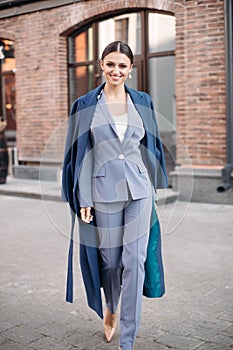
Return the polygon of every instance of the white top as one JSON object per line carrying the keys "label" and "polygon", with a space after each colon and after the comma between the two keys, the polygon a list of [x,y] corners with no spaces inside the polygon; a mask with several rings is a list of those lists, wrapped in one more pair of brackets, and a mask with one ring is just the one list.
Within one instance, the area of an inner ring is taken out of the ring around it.
{"label": "white top", "polygon": [[128,123],[128,116],[126,112],[125,114],[119,115],[121,116],[116,116],[112,115],[116,128],[118,136],[121,142],[123,142],[125,135]]}

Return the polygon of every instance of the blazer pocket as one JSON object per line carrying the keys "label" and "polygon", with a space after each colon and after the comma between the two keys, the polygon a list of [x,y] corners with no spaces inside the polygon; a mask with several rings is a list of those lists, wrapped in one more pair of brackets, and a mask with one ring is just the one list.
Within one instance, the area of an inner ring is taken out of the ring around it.
{"label": "blazer pocket", "polygon": [[137,166],[139,173],[147,173],[147,171],[146,167],[145,167],[141,165],[137,164]]}
{"label": "blazer pocket", "polygon": [[106,171],[105,166],[103,166],[99,168],[99,167],[94,168],[92,176],[93,177],[95,178],[102,177],[106,176]]}

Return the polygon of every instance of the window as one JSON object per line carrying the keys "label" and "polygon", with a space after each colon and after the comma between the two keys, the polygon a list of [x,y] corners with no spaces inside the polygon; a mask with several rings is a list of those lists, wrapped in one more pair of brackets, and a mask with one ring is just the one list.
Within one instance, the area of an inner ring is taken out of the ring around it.
{"label": "window", "polygon": [[115,20],[115,36],[116,40],[120,40],[126,42],[128,42],[128,32],[129,22],[128,18],[122,18],[124,19],[119,19]]}

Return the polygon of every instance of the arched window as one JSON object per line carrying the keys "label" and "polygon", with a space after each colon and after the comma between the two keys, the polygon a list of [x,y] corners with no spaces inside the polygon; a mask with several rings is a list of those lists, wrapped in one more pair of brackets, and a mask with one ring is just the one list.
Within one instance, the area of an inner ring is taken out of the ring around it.
{"label": "arched window", "polygon": [[151,95],[156,107],[161,132],[167,140],[165,144],[174,158],[174,153],[172,135],[175,133],[170,131],[175,128],[176,119],[175,114],[175,22],[175,18],[172,14],[163,12],[142,10],[142,11],[121,14],[105,19],[97,20],[71,34],[68,39],[69,59],[68,65],[69,71],[69,95],[70,107],[74,100],[100,84],[103,80],[99,64],[99,60],[104,47],[111,42],[115,40],[123,40],[129,44],[134,54],[134,68],[132,74],[132,79],[127,81],[127,86],[147,92]]}

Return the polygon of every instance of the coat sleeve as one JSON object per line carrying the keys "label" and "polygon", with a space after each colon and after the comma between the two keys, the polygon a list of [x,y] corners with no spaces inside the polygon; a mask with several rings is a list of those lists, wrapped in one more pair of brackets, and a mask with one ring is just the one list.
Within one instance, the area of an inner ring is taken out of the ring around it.
{"label": "coat sleeve", "polygon": [[85,148],[85,152],[82,163],[81,162],[78,180],[74,190],[75,192],[76,190],[78,198],[80,207],[93,207],[92,188],[92,184],[93,162],[93,150],[91,146],[91,142],[90,137],[87,143],[87,147]]}
{"label": "coat sleeve", "polygon": [[72,106],[69,122],[66,142],[62,176],[62,199],[68,202],[72,210],[79,216],[80,214],[80,207],[93,207],[92,196],[92,183],[93,153],[89,129],[86,130],[81,124],[81,120],[86,117],[85,110],[80,109],[77,99]]}
{"label": "coat sleeve", "polygon": [[77,115],[78,101],[76,100],[73,105],[71,111],[69,119],[68,129],[64,154],[64,159],[62,173],[62,200],[68,202],[74,213],[75,211],[75,206],[73,193],[74,189],[74,183],[75,167],[76,159],[75,155],[77,152],[77,146],[78,124],[78,119]]}

